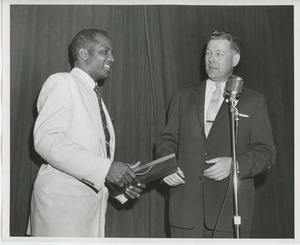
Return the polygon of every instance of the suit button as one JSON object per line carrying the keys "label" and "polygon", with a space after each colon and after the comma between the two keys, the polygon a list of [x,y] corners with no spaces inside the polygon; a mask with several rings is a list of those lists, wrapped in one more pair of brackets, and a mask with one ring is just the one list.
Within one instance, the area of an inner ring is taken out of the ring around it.
{"label": "suit button", "polygon": [[200,176],[198,176],[198,178],[201,182],[202,181],[202,177]]}
{"label": "suit button", "polygon": [[207,156],[207,152],[205,152],[204,155]]}

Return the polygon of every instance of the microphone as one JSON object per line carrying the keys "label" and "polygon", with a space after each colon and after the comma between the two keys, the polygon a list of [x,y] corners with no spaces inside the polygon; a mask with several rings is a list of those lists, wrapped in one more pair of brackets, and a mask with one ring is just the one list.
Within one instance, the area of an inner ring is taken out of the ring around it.
{"label": "microphone", "polygon": [[244,83],[243,79],[240,77],[233,75],[231,75],[228,79],[228,80],[225,87],[225,92],[228,96],[230,100],[230,101],[234,101],[239,97],[242,92],[243,83]]}

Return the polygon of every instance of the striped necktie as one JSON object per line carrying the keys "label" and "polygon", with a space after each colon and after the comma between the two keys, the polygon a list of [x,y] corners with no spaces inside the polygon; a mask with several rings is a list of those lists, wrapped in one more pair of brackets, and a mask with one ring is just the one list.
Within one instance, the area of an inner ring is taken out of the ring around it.
{"label": "striped necktie", "polygon": [[107,157],[109,158],[111,157],[110,152],[110,135],[107,126],[107,122],[105,114],[103,108],[101,96],[100,89],[97,84],[94,89],[95,93],[96,93],[100,110],[100,111],[102,122],[104,132],[106,141],[106,145]]}

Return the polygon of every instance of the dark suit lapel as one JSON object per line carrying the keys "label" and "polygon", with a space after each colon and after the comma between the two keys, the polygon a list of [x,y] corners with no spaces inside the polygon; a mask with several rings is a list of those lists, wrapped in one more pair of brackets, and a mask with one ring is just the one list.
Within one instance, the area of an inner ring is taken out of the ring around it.
{"label": "dark suit lapel", "polygon": [[213,124],[211,130],[219,123],[222,122],[222,118],[227,115],[229,115],[229,106],[228,102],[225,101],[225,98],[217,114]]}
{"label": "dark suit lapel", "polygon": [[221,120],[223,116],[229,113],[229,104],[224,100],[218,112],[214,121],[214,123],[212,127],[220,121],[220,118]]}
{"label": "dark suit lapel", "polygon": [[205,95],[206,81],[203,82],[201,82],[201,84],[195,89],[194,96],[195,104],[198,118],[201,126],[204,132],[204,111]]}
{"label": "dark suit lapel", "polygon": [[[230,107],[229,109],[230,105],[228,101],[227,103],[225,100],[225,98],[221,106],[215,119],[214,124],[216,124],[221,120],[224,115],[230,115]],[[244,95],[243,94],[238,98],[236,107],[239,108],[240,105],[243,104],[244,100],[243,99]]]}

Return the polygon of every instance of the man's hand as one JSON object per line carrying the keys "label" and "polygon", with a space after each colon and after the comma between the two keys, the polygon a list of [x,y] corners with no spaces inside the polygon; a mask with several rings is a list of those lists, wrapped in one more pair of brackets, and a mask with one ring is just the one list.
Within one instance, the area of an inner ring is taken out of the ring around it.
{"label": "man's hand", "polygon": [[232,159],[231,157],[221,157],[217,158],[211,159],[205,162],[208,164],[214,164],[213,166],[209,168],[204,171],[204,176],[211,179],[218,181],[220,181],[226,178],[230,175],[230,171],[231,167]]}
{"label": "man's hand", "polygon": [[[128,197],[132,199],[136,199],[140,197],[140,196],[143,191],[143,190],[146,186],[145,184],[137,183],[137,185],[135,186],[131,185],[127,187],[125,193]],[[141,163],[139,160],[137,163],[133,164],[127,164],[128,167],[130,167],[130,169],[133,169],[139,166]]]}
{"label": "man's hand", "polygon": [[140,197],[141,193],[142,193],[144,188],[145,188],[145,184],[137,183],[137,185],[135,186],[130,185],[130,186],[126,188],[125,194],[130,198],[132,199],[136,199]]}
{"label": "man's hand", "polygon": [[167,176],[163,178],[163,181],[170,186],[176,186],[181,184],[185,184],[184,178],[185,178],[184,174],[180,168],[178,166],[177,172]]}
{"label": "man's hand", "polygon": [[107,180],[108,181],[120,187],[124,186],[132,181],[136,176],[135,174],[127,164],[117,161],[113,161],[110,168],[106,178]]}

